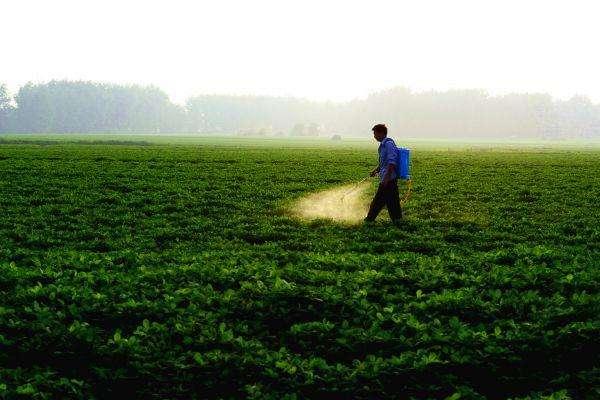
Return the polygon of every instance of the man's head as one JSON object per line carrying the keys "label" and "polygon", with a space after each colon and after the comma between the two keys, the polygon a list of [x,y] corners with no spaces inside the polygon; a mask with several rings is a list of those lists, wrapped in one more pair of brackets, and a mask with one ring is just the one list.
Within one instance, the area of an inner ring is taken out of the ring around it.
{"label": "man's head", "polygon": [[377,124],[372,128],[374,137],[378,142],[381,142],[387,135],[387,127],[383,124]]}

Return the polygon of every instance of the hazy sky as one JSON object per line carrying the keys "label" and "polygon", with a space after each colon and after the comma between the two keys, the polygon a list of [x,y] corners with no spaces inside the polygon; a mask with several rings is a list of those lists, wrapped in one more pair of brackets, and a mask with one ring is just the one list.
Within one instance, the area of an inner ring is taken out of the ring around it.
{"label": "hazy sky", "polygon": [[517,92],[547,92],[562,98],[585,93],[600,103],[600,58],[598,50],[600,1],[535,1],[531,0],[423,1],[240,0],[187,1],[79,0],[4,0],[0,5],[3,36],[0,57],[0,81],[8,84],[13,91],[26,82],[56,79],[79,79],[125,83],[155,84],[167,91],[173,100],[181,102],[189,95],[206,93],[291,95],[319,99],[345,100],[363,96],[373,91],[400,85],[415,89],[484,88],[492,93]]}

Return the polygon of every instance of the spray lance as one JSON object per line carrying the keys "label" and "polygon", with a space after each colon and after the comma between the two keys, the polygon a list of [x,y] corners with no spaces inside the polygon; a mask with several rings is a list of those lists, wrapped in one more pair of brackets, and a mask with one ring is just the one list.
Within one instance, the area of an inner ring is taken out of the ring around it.
{"label": "spray lance", "polygon": [[341,201],[343,202],[346,196],[350,195],[351,194],[358,189],[363,182],[364,182],[371,177],[370,176],[366,176],[358,182],[356,183],[347,191],[341,196]]}

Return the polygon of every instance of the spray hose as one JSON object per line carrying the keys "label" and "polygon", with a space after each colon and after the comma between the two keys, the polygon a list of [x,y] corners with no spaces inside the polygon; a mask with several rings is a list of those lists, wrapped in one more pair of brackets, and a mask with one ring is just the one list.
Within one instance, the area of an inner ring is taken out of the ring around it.
{"label": "spray hose", "polygon": [[412,194],[412,188],[413,186],[412,179],[408,179],[404,182],[406,182],[406,191],[400,200],[400,205],[403,207],[406,202],[408,201]]}

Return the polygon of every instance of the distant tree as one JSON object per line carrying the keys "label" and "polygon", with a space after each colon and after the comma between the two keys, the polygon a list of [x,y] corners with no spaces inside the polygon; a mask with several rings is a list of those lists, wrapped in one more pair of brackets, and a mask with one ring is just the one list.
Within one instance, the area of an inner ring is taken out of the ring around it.
{"label": "distant tree", "polygon": [[12,103],[12,99],[5,84],[0,84],[0,132],[5,132],[9,130],[10,120],[13,109]]}
{"label": "distant tree", "polygon": [[185,128],[185,111],[180,107],[171,103],[167,95],[161,90],[154,86],[117,85],[88,82],[53,81],[43,84],[28,83],[20,89],[16,97],[17,108],[16,113],[16,122],[20,131],[35,132],[64,132],[68,133],[109,132],[174,132]]}
{"label": "distant tree", "polygon": [[11,106],[12,99],[5,84],[0,84],[0,109],[6,109]]}
{"label": "distant tree", "polygon": [[294,125],[290,133],[291,136],[305,136],[306,128],[304,124],[298,123]]}
{"label": "distant tree", "polygon": [[563,133],[559,137],[571,139],[592,137],[596,135],[598,127],[600,124],[600,114],[597,107],[593,104],[589,98],[585,96],[577,95],[559,105],[559,123],[563,129]]}
{"label": "distant tree", "polygon": [[321,127],[316,123],[310,123],[306,125],[305,130],[305,135],[308,136],[318,136],[321,132]]}

